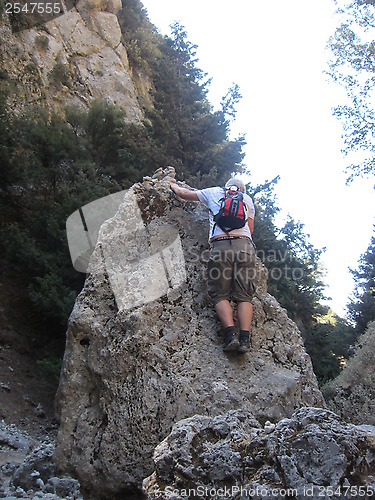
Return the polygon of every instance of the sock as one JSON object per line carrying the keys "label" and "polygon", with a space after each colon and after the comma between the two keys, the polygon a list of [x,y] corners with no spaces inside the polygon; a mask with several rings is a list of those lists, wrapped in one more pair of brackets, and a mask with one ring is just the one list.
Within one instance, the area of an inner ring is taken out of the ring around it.
{"label": "sock", "polygon": [[234,326],[229,326],[224,329],[224,334],[227,335],[234,333],[236,333],[236,330]]}
{"label": "sock", "polygon": [[249,338],[250,334],[251,333],[247,330],[240,330],[240,339],[241,337],[244,338]]}

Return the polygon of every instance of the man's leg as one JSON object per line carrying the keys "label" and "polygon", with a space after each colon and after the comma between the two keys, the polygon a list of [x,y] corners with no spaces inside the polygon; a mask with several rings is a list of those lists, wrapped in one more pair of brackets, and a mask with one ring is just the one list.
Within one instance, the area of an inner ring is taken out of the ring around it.
{"label": "man's leg", "polygon": [[232,351],[237,350],[239,343],[233,321],[233,312],[229,301],[232,277],[232,264],[233,260],[230,245],[228,241],[223,240],[212,243],[210,257],[208,264],[208,287],[209,293],[215,305],[215,310],[220,321],[224,329],[224,342],[223,347],[224,351]]}
{"label": "man's leg", "polygon": [[223,350],[227,352],[232,351],[236,351],[239,347],[239,341],[237,337],[236,330],[234,326],[233,317],[233,312],[229,301],[225,299],[216,303],[215,308],[218,317],[224,329],[224,341]]}
{"label": "man's leg", "polygon": [[233,292],[232,296],[237,303],[237,316],[240,328],[239,340],[240,344],[238,351],[243,353],[248,351],[250,344],[250,328],[252,320],[253,310],[251,300],[255,291],[254,281],[255,277],[255,251],[253,246],[249,240],[236,240],[236,259],[234,267],[233,282]]}
{"label": "man's leg", "polygon": [[216,304],[215,307],[216,312],[219,319],[224,329],[225,328],[226,328],[234,325],[232,308],[229,301],[227,300],[222,300]]}
{"label": "man's leg", "polygon": [[250,345],[250,329],[252,318],[253,308],[251,302],[237,302],[237,315],[240,327],[239,344],[238,352],[243,353],[248,352]]}
{"label": "man's leg", "polygon": [[252,319],[253,311],[253,307],[251,302],[238,302],[237,305],[237,315],[239,323],[240,329],[240,330],[249,331],[250,329]]}

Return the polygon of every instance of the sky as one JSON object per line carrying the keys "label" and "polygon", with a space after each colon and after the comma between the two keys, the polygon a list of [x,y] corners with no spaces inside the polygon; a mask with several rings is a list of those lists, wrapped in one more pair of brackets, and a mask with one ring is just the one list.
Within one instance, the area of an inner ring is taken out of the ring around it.
{"label": "sky", "polygon": [[358,260],[369,245],[374,223],[374,179],[357,179],[347,187],[345,171],[348,161],[341,151],[343,144],[341,123],[332,115],[332,107],[345,101],[345,93],[324,74],[329,58],[327,43],[339,23],[332,0],[284,0],[270,0],[263,2],[247,0],[142,0],[151,21],[163,35],[170,35],[169,25],[178,20],[185,28],[190,42],[197,45],[198,65],[212,80],[208,97],[215,109],[219,108],[221,99],[233,83],[239,84],[242,98],[237,108],[236,121],[230,126],[233,138],[245,133],[247,143],[244,163],[251,175],[251,183],[255,185],[280,175],[280,180],[275,190],[278,205],[281,209],[280,223],[289,214],[297,221],[301,222],[313,245],[318,248],[327,247],[321,259],[326,271],[327,295],[333,299],[327,304],[338,314],[345,315],[345,307],[354,286],[348,267],[356,269]]}

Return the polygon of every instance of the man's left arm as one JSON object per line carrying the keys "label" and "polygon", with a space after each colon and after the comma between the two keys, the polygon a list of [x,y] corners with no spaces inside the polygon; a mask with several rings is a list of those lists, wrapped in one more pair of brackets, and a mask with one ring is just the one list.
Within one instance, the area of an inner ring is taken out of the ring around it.
{"label": "man's left arm", "polygon": [[251,235],[253,234],[254,228],[254,218],[253,220],[250,216],[247,220],[248,225],[250,230]]}
{"label": "man's left arm", "polygon": [[189,201],[199,201],[198,195],[195,191],[185,188],[179,187],[176,183],[172,183],[170,186],[171,190],[178,196],[184,200]]}

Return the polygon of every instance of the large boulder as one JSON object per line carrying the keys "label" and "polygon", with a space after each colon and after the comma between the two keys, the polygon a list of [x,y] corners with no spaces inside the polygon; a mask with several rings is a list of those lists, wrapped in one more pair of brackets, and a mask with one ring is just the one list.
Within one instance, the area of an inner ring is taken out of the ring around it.
{"label": "large boulder", "polygon": [[266,271],[257,258],[256,293],[253,301],[252,348],[248,354],[242,356],[223,353],[219,324],[206,292],[206,266],[208,255],[208,212],[201,204],[183,202],[175,198],[168,188],[175,171],[170,168],[144,180],[125,193],[116,214],[101,226],[83,290],[77,299],[69,323],[65,354],[57,402],[60,426],[55,457],[60,468],[75,475],[94,498],[115,498],[116,494],[130,495],[153,470],[152,456],[155,446],[166,437],[177,421],[198,414],[212,417],[233,410],[241,409],[252,414],[261,423],[290,416],[301,406],[323,406],[323,399],[297,327],[266,289]]}
{"label": "large boulder", "polygon": [[170,434],[156,449],[154,454],[155,472],[143,482],[148,500],[183,500],[187,498],[233,499],[246,498],[263,498],[283,500],[287,497],[302,498],[352,498],[356,497],[371,498],[375,493],[375,428],[368,426],[362,428],[342,422],[338,416],[327,410],[309,407],[298,410],[291,418],[285,419],[274,425],[269,422],[262,428],[251,415],[237,410],[218,417],[196,416],[176,423]]}

